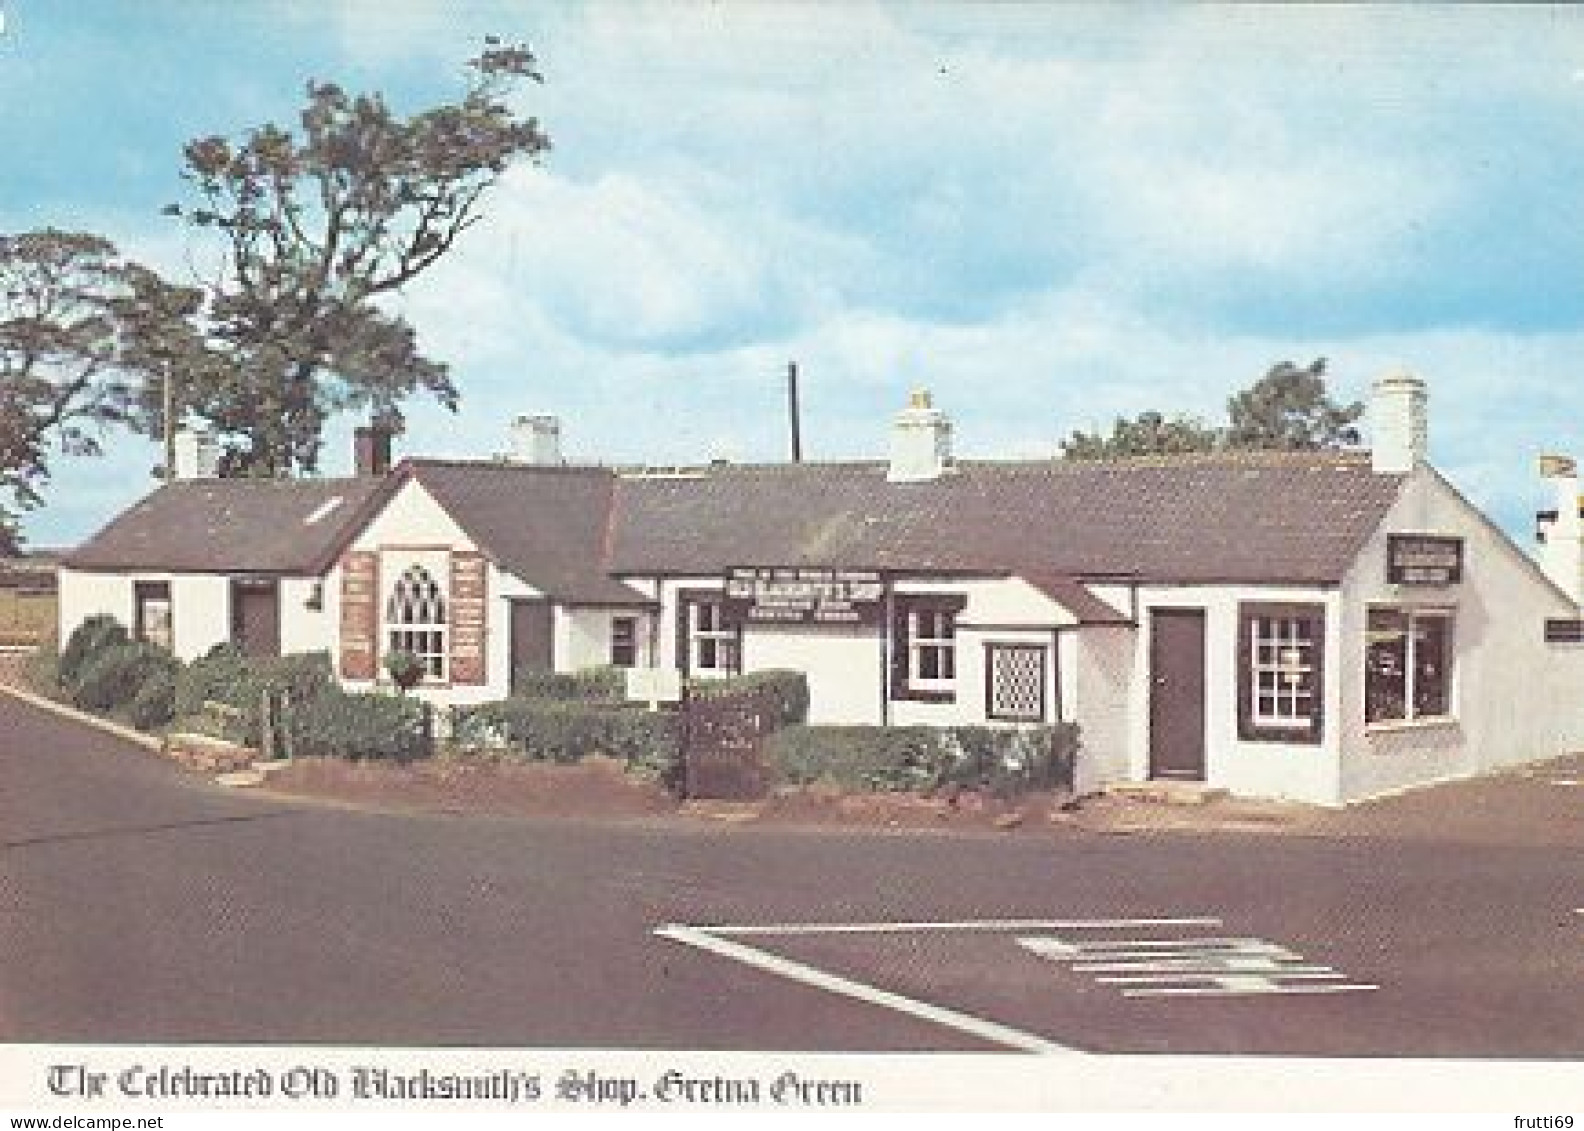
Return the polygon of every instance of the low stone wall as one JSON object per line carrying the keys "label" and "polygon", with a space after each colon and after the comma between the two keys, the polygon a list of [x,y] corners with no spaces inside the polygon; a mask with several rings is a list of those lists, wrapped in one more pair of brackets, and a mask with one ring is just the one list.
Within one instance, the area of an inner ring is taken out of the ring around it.
{"label": "low stone wall", "polygon": [[166,736],[161,747],[161,753],[189,769],[210,774],[230,773],[250,768],[258,757],[258,752],[251,748],[208,736],[178,733]]}

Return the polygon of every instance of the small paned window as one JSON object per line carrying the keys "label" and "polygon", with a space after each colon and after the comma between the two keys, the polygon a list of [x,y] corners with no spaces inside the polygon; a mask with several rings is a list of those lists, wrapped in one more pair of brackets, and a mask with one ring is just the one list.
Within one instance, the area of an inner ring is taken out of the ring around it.
{"label": "small paned window", "polygon": [[387,599],[385,612],[387,651],[408,651],[422,661],[425,680],[443,681],[446,672],[448,619],[446,598],[438,582],[425,567],[415,564],[406,568],[398,577]]}
{"label": "small paned window", "polygon": [[1319,742],[1322,733],[1324,684],[1323,677],[1324,607],[1316,605],[1246,604],[1240,607],[1238,713],[1240,739],[1254,741]]}
{"label": "small paned window", "polygon": [[1047,648],[1036,645],[988,644],[986,648],[987,680],[986,714],[990,720],[1020,722],[1044,722],[1046,715]]}
{"label": "small paned window", "polygon": [[1452,712],[1452,614],[1444,610],[1409,610],[1397,608],[1373,608],[1368,611],[1365,664],[1366,672],[1366,723],[1448,718]]}
{"label": "small paned window", "polygon": [[735,675],[740,669],[740,634],[737,626],[729,622],[722,599],[700,598],[689,603],[689,670],[691,674],[706,675]]}
{"label": "small paned window", "polygon": [[169,650],[173,649],[173,629],[171,587],[169,582],[136,582],[134,586],[135,609],[134,614],[135,635],[137,639],[152,643]]}
{"label": "small paned window", "polygon": [[612,666],[623,668],[631,668],[637,665],[638,622],[636,617],[614,617],[611,622],[610,653],[610,662]]}
{"label": "small paned window", "polygon": [[954,700],[956,689],[956,619],[965,602],[960,598],[899,596],[896,600],[893,627],[893,698],[947,701]]}

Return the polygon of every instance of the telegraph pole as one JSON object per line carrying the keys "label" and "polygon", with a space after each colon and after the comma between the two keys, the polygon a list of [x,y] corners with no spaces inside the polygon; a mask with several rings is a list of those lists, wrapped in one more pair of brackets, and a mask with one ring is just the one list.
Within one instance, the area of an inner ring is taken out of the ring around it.
{"label": "telegraph pole", "polygon": [[798,389],[798,370],[795,362],[789,362],[787,369],[787,390],[790,431],[791,461],[798,464],[802,461],[799,394]]}

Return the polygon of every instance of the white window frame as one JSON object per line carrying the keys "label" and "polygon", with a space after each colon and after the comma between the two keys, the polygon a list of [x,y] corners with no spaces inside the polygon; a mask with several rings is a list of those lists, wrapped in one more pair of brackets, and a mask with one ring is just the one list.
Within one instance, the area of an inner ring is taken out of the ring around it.
{"label": "white window frame", "polygon": [[[907,648],[906,675],[908,690],[916,692],[953,692],[956,685],[956,650],[955,613],[945,607],[925,605],[906,609]],[[950,675],[924,676],[925,656],[935,656],[935,671],[949,671]],[[924,630],[927,624],[933,630],[927,634]]]}
{"label": "white window frame", "polygon": [[[1456,686],[1456,610],[1446,607],[1418,607],[1380,604],[1367,606],[1366,615],[1364,694],[1365,721],[1367,727],[1388,727],[1416,722],[1433,723],[1454,721],[1457,717]],[[1371,676],[1368,669],[1369,633],[1369,615],[1378,612],[1390,612],[1400,615],[1404,622],[1403,670],[1401,674],[1403,710],[1401,717],[1368,718]],[[1420,714],[1416,705],[1418,688],[1417,623],[1425,620],[1440,620],[1443,624],[1444,669],[1441,675],[1444,685],[1445,712],[1436,714]]]}
{"label": "white window frame", "polygon": [[[641,619],[635,615],[614,615],[610,622],[610,643],[608,659],[612,667],[633,668],[642,666]],[[631,626],[630,644],[632,652],[630,663],[620,663],[616,653],[618,641],[618,625],[624,623]]]}
{"label": "white window frame", "polygon": [[[1309,727],[1319,705],[1310,702],[1323,691],[1314,677],[1318,671],[1320,641],[1309,632],[1315,620],[1307,616],[1256,613],[1251,616],[1249,691],[1249,719],[1255,727],[1273,729]],[[1265,709],[1268,700],[1273,709]]]}
{"label": "white window frame", "polygon": [[[383,656],[396,651],[409,651],[425,663],[422,684],[445,684],[449,678],[451,604],[448,571],[442,558],[426,554],[410,554],[395,559],[402,563],[390,573],[391,580],[382,606],[383,622]],[[404,609],[397,605],[397,595],[407,577],[416,569],[435,587],[441,619],[407,619],[399,613],[423,610]]]}
{"label": "white window frame", "polygon": [[[740,633],[726,621],[724,598],[697,597],[690,600],[688,606],[688,646],[689,674],[704,677],[725,677],[739,674],[741,666]],[[706,651],[711,654],[713,662],[705,664]]]}

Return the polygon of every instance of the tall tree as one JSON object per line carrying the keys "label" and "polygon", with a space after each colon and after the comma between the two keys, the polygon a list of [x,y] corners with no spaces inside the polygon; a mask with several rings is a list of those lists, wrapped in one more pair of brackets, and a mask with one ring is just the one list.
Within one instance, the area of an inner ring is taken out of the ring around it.
{"label": "tall tree", "polygon": [[153,272],[120,256],[113,244],[97,235],[47,229],[0,237],[0,496],[0,544],[14,545],[19,514],[40,504],[53,454],[98,455],[106,428],[137,423],[159,352],[193,330],[183,319],[192,311],[195,296],[168,285]]}
{"label": "tall tree", "polygon": [[191,381],[183,406],[215,427],[230,471],[275,476],[317,468],[323,425],[337,411],[360,408],[400,426],[402,401],[423,391],[454,411],[459,396],[444,365],[423,355],[409,323],[378,304],[448,255],[461,235],[481,219],[481,198],[515,159],[537,160],[550,146],[536,119],[519,117],[507,100],[521,79],[541,81],[531,51],[491,38],[470,65],[462,97],[404,118],[394,114],[379,94],[352,95],[333,83],[310,81],[298,130],[263,124],[236,143],[215,135],[188,144],[183,173],[198,201],[165,210],[220,238],[225,266],[207,283],[212,343],[230,362]]}
{"label": "tall tree", "polygon": [[1287,360],[1276,364],[1250,388],[1235,394],[1228,402],[1229,424],[1226,437],[1230,447],[1290,450],[1333,448],[1359,444],[1360,434],[1356,425],[1365,411],[1361,402],[1340,406],[1329,397],[1325,383],[1326,360],[1320,357],[1302,369]]}
{"label": "tall tree", "polygon": [[1148,455],[1179,454],[1213,450],[1219,443],[1219,434],[1195,418],[1180,415],[1169,419],[1155,411],[1147,411],[1132,419],[1116,418],[1110,436],[1075,431],[1060,444],[1064,458],[1079,460],[1096,460]]}

